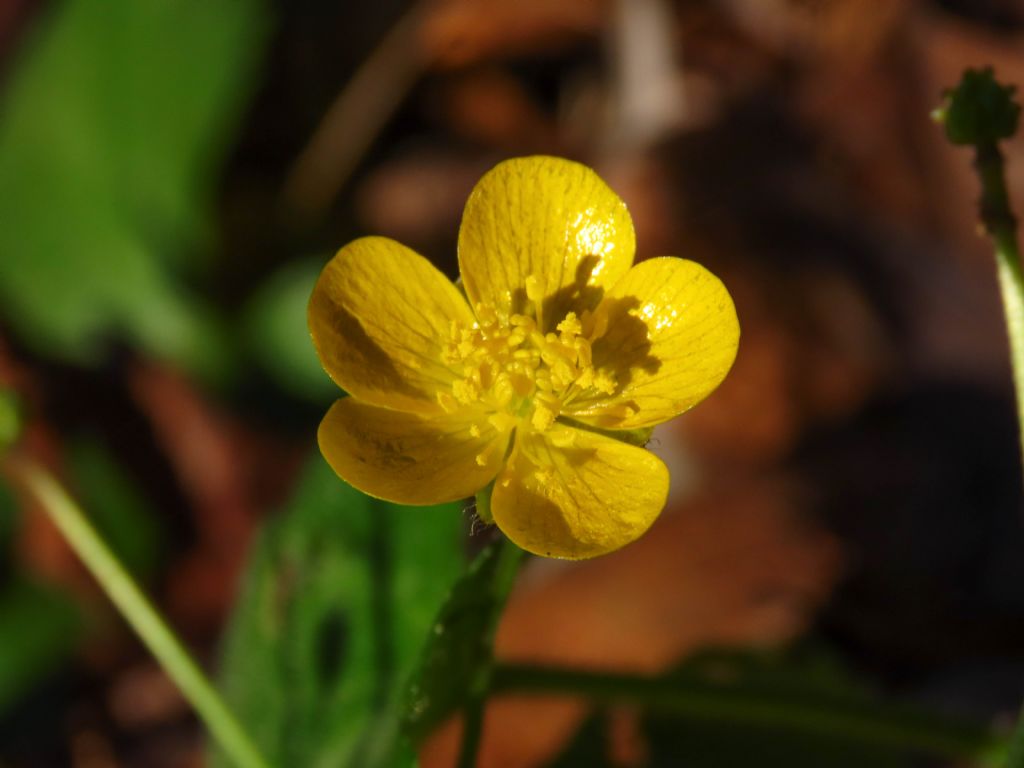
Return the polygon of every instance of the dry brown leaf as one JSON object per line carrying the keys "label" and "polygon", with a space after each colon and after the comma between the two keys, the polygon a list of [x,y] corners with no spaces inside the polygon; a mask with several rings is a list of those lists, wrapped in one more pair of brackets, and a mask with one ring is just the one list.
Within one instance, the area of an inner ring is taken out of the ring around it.
{"label": "dry brown leaf", "polygon": [[472,188],[491,163],[437,151],[426,150],[378,165],[362,183],[357,193],[356,203],[360,218],[367,231],[395,239],[436,259],[438,266],[452,274],[455,268],[454,255],[434,253],[429,248],[431,243],[447,242],[457,232],[464,204]]}
{"label": "dry brown leaf", "polygon": [[872,59],[907,12],[912,0],[892,0],[882,3],[865,3],[860,0],[721,0],[720,5],[727,10],[741,27],[760,42],[792,57],[840,60],[855,67],[861,62]]}
{"label": "dry brown leaf", "polygon": [[177,570],[170,582],[169,600],[173,613],[196,623],[217,627],[234,596],[236,582],[257,517],[281,497],[275,486],[286,487],[297,465],[295,457],[282,450],[273,451],[273,456],[265,455],[268,449],[254,432],[244,428],[213,405],[182,374],[154,363],[141,363],[131,372],[129,386],[142,411],[147,414],[190,503],[199,540],[196,549],[177,566]]}
{"label": "dry brown leaf", "polygon": [[485,60],[515,55],[529,54],[561,48],[583,37],[594,36],[604,24],[606,4],[603,0],[562,0],[556,3],[545,0],[440,0],[431,11],[421,30],[424,47],[439,67],[457,67]]}
{"label": "dry brown leaf", "polygon": [[455,133],[486,146],[511,154],[560,154],[556,125],[535,103],[528,92],[518,80],[496,69],[488,69],[452,79],[442,91],[441,107],[445,118],[450,121]]}
{"label": "dry brown leaf", "polygon": [[108,706],[111,714],[119,726],[129,729],[141,729],[180,719],[189,714],[189,706],[176,686],[168,677],[166,672],[152,661],[145,661],[120,672],[112,682],[108,694]]}

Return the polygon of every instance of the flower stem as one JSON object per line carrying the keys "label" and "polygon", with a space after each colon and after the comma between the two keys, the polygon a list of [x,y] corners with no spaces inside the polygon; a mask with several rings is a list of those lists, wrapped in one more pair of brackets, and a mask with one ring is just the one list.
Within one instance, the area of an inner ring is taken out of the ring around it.
{"label": "flower stem", "polygon": [[1016,231],[1016,220],[1010,208],[1004,169],[1004,159],[997,145],[993,141],[976,145],[975,165],[982,187],[980,206],[981,223],[993,242],[998,277],[1005,313],[1016,398],[1022,456],[1024,460],[1024,279]]}
{"label": "flower stem", "polygon": [[974,760],[983,765],[997,766],[1006,755],[1006,744],[988,730],[956,723],[896,707],[881,707],[875,702],[827,702],[807,697],[800,699],[778,693],[733,689],[699,681],[556,668],[501,664],[494,668],[491,693],[582,695],[597,704],[629,704],[655,712],[686,717],[695,721],[766,727],[845,741],[849,743],[901,749]]}
{"label": "flower stem", "polygon": [[[1024,276],[1016,231],[1017,221],[1010,207],[1004,171],[1005,164],[1003,156],[995,142],[986,142],[975,145],[975,166],[983,190],[979,206],[981,223],[992,241],[1006,320],[1017,408],[1021,457],[1024,462]],[[1009,749],[1006,764],[1008,768],[1024,768],[1024,709],[1022,709]]]}
{"label": "flower stem", "polygon": [[500,617],[523,559],[524,551],[503,537],[491,586],[491,598],[487,629],[481,642],[484,646],[488,661],[480,666],[475,676],[466,702],[463,708],[463,729],[458,768],[475,768],[482,735],[485,705],[492,688],[496,666],[493,659],[494,638]]}
{"label": "flower stem", "polygon": [[240,768],[267,768],[267,763],[214,688],[177,638],[108,547],[81,510],[49,472],[29,459],[9,454],[0,465],[14,480],[19,481],[36,499],[117,608],[143,641],[198,714],[228,757]]}
{"label": "flower stem", "polygon": [[[1005,176],[1005,161],[997,143],[1016,135],[1021,109],[1014,96],[1017,87],[1000,84],[991,67],[980,70],[967,69],[959,84],[946,92],[943,103],[932,115],[944,126],[947,137],[953,144],[971,146],[975,149],[974,163],[982,189],[979,205],[980,223],[992,241],[1007,327],[1016,398],[1022,461],[1024,461],[1024,277],[1016,231],[1017,222],[1010,205]],[[1008,750],[1007,768],[1024,768],[1024,710],[1022,710]]]}

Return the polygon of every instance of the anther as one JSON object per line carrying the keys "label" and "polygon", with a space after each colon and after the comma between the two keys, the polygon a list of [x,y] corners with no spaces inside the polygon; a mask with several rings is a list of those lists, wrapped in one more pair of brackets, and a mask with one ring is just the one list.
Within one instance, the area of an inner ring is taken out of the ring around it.
{"label": "anther", "polygon": [[539,431],[545,431],[554,423],[555,415],[551,410],[544,406],[538,405],[534,410],[531,419],[531,423],[534,428]]}
{"label": "anther", "polygon": [[604,371],[602,371],[595,376],[593,386],[600,392],[610,395],[616,391],[617,383],[612,375]]}
{"label": "anther", "polygon": [[556,327],[563,335],[571,337],[577,335],[582,331],[582,327],[574,312],[569,312],[566,316]]}

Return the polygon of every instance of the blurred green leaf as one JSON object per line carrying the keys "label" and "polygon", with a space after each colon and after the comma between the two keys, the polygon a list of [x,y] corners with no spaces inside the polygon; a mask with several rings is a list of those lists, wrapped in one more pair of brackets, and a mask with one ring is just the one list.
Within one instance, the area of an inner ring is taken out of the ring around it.
{"label": "blurred green leaf", "polygon": [[16,515],[16,505],[14,496],[4,482],[0,481],[0,560],[6,559],[15,527]]}
{"label": "blurred green leaf", "polygon": [[[9,580],[5,577],[0,584],[0,660],[0,716],[17,702],[39,679],[51,674],[66,660],[76,647],[82,627],[81,617],[70,597],[52,588],[17,577]],[[16,500],[12,491],[0,481],[0,563],[8,558],[16,520]]]}
{"label": "blurred green leaf", "polygon": [[[648,688],[651,696],[643,723],[651,766],[685,765],[694,768],[731,768],[738,765],[795,768],[859,768],[866,766],[889,768],[918,765],[922,754],[958,755],[987,754],[996,739],[982,727],[961,723],[879,698],[822,649],[808,646],[779,653],[715,651],[698,655]],[[594,759],[594,733],[600,731],[605,716],[600,712],[584,726],[551,768],[608,764]],[[643,698],[632,700],[643,707]]]}
{"label": "blurred green leaf", "polygon": [[490,637],[498,600],[504,603],[506,593],[493,587],[502,565],[502,547],[515,545],[501,541],[490,545],[479,554],[465,574],[458,580],[444,604],[428,638],[420,666],[409,688],[403,720],[403,729],[416,745],[439,724],[458,709],[470,696],[480,671],[491,663]]}
{"label": "blurred green leaf", "polygon": [[[413,764],[411,753],[398,741],[397,702],[441,602],[462,567],[462,515],[456,504],[424,508],[405,508],[368,498],[341,482],[318,455],[312,458],[284,514],[268,523],[253,551],[240,599],[226,637],[222,673],[224,693],[273,765],[369,768]],[[215,756],[214,765],[229,765],[221,756]]]}
{"label": "blurred green leaf", "polygon": [[[755,762],[764,767],[815,768],[825,765],[835,768],[862,768],[867,765],[884,768],[915,765],[919,755],[899,748],[878,746],[844,738],[842,734],[811,733],[769,723],[761,725],[747,723],[739,727],[734,723],[651,716],[646,723],[655,762],[665,765],[684,760],[695,768],[730,767]],[[725,652],[711,652],[698,656],[677,670],[672,677],[677,680],[715,682],[745,694],[778,696],[788,705],[795,703],[808,707],[810,712],[827,710],[834,705],[872,708],[876,701],[863,684],[850,676],[829,655],[802,651],[795,654],[760,654]]]}
{"label": "blurred green leaf", "polygon": [[7,709],[40,678],[52,673],[67,657],[76,645],[81,627],[80,617],[70,598],[54,590],[19,579],[0,590],[0,626],[4,627],[0,635],[0,713]]}
{"label": "blurred green leaf", "polygon": [[142,578],[153,573],[158,563],[162,533],[160,526],[140,492],[102,443],[95,439],[79,438],[69,442],[67,456],[71,478],[82,505],[88,512],[92,521],[109,546],[131,573]]}
{"label": "blurred green leaf", "polygon": [[323,266],[324,260],[316,259],[288,264],[273,275],[259,288],[246,307],[243,317],[243,331],[249,353],[277,382],[282,388],[294,395],[318,403],[326,403],[342,395],[341,391],[325,372],[315,352],[307,325],[307,307],[312,289]]}
{"label": "blurred green leaf", "polygon": [[31,32],[13,70],[0,105],[0,302],[3,315],[21,337],[45,353],[81,363],[95,359],[107,334],[123,334],[152,353],[210,369],[226,354],[208,310],[184,292],[175,274],[190,256],[209,247],[208,217],[215,171],[247,93],[267,23],[262,0],[209,3],[198,0],[121,0],[100,4],[84,0],[70,0],[50,6]]}
{"label": "blurred green leaf", "polygon": [[22,417],[18,400],[14,392],[0,387],[0,452],[4,451],[16,441],[20,435],[22,424]]}

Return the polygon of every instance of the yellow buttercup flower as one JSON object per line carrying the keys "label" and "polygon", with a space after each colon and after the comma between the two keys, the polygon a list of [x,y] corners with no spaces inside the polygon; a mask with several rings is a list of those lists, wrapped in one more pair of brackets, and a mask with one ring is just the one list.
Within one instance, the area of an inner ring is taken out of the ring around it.
{"label": "yellow buttercup flower", "polygon": [[349,395],[333,404],[319,428],[320,450],[339,476],[367,494],[403,504],[433,504],[468,497],[494,482],[490,505],[494,523],[517,545],[539,555],[576,559],[607,553],[635,540],[653,523],[665,504],[670,479],[664,463],[646,449],[612,437],[659,424],[694,406],[716,388],[733,364],[740,330],[731,298],[719,280],[696,263],[673,257],[653,258],[633,266],[635,236],[625,203],[588,167],[553,157],[528,157],[504,161],[481,178],[466,204],[457,244],[462,290],[421,256],[394,241],[379,237],[360,238],[344,247],[324,268],[310,299],[308,319],[315,346],[326,371]]}

